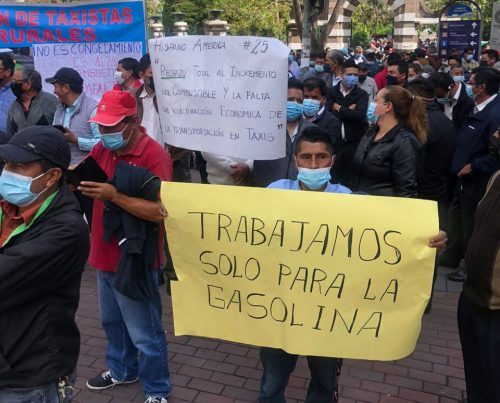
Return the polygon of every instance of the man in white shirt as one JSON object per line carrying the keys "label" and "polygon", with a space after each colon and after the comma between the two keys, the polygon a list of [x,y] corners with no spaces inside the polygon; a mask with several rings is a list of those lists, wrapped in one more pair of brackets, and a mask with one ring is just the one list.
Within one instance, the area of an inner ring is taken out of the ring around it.
{"label": "man in white shirt", "polygon": [[138,105],[138,116],[140,123],[140,125],[146,128],[146,133],[164,147],[165,145],[161,128],[158,110],[158,106],[156,96],[150,57],[150,54],[146,54],[140,59],[139,66],[139,74],[144,83],[142,86],[138,87],[135,93]]}

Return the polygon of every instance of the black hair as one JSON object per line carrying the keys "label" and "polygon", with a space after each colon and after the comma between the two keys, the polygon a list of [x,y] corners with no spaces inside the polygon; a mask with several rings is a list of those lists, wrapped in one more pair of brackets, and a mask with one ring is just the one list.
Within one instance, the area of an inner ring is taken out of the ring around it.
{"label": "black hair", "polygon": [[419,78],[407,83],[405,88],[413,95],[419,96],[427,99],[434,98],[434,90],[435,88],[433,83],[430,79]]}
{"label": "black hair", "polygon": [[447,91],[448,91],[450,87],[454,82],[453,78],[448,74],[443,72],[439,72],[432,75],[431,75],[430,79],[433,84],[435,88],[440,89]]}
{"label": "black hair", "polygon": [[369,70],[369,67],[367,63],[363,62],[359,63],[358,63],[357,67],[359,68],[357,69],[364,72]]}
{"label": "black hair", "polygon": [[15,64],[13,59],[11,55],[7,53],[0,53],[0,61],[2,61],[4,69],[10,69],[11,71],[11,76],[13,73],[15,68]]}
{"label": "black hair", "polygon": [[412,63],[408,65],[408,69],[412,68],[417,74],[420,74],[422,71],[422,66],[418,63]]}
{"label": "black hair", "polygon": [[359,69],[354,60],[351,58],[352,59],[348,59],[342,66],[342,72],[343,72],[348,68],[355,68],[359,70]]}
{"label": "black hair", "polygon": [[121,64],[124,70],[128,71],[132,71],[132,76],[138,79],[139,77],[139,62],[134,58],[128,57],[122,59],[118,61],[118,64]]}
{"label": "black hair", "polygon": [[317,89],[315,88],[319,88],[322,96],[326,96],[327,94],[327,87],[325,81],[316,77],[312,77],[307,79],[303,82],[303,88],[304,88],[311,91]]}
{"label": "black hair", "polygon": [[464,49],[464,53],[466,53],[470,51],[470,52],[474,52],[474,48],[469,46],[470,47],[467,47]]}
{"label": "black hair", "polygon": [[288,89],[297,89],[302,91],[302,92],[304,91],[304,87],[300,80],[296,79],[298,78],[290,77],[288,80]]}
{"label": "black hair", "polygon": [[486,68],[481,68],[477,68],[472,70],[471,74],[473,74],[475,79],[476,84],[485,84],[485,92],[489,95],[494,95],[498,93],[500,85],[500,73],[496,70],[492,68],[484,67]]}
{"label": "black hair", "polygon": [[334,152],[334,146],[331,138],[327,132],[322,129],[318,127],[309,127],[303,130],[301,135],[297,141],[294,151],[294,155],[297,155],[300,150],[300,147],[303,142],[318,143],[324,143],[333,156]]}
{"label": "black hair", "polygon": [[392,53],[388,55],[387,61],[388,65],[391,65],[391,63],[397,60],[401,60],[401,55],[398,53]]}
{"label": "black hair", "polygon": [[400,74],[404,74],[408,75],[408,64],[406,61],[402,60],[396,60],[394,61],[390,61],[388,64],[388,66],[396,66],[398,67],[398,71]]}
{"label": "black hair", "polygon": [[138,69],[141,72],[145,72],[151,65],[151,61],[149,53],[146,53],[146,54],[142,56],[139,62]]}
{"label": "black hair", "polygon": [[490,50],[485,50],[480,54],[486,54],[490,59],[492,58],[496,61],[494,62],[498,61],[499,58],[498,51],[494,49],[488,49]]}
{"label": "black hair", "polygon": [[426,55],[426,51],[423,49],[419,48],[418,47],[415,51],[416,56],[419,58],[424,58]]}
{"label": "black hair", "polygon": [[324,51],[320,51],[314,54],[314,58],[324,58],[322,59],[326,58],[326,52]]}
{"label": "black hair", "polygon": [[450,56],[448,59],[448,63],[450,60],[454,60],[457,61],[460,65],[461,63],[461,61],[459,57],[457,56]]}

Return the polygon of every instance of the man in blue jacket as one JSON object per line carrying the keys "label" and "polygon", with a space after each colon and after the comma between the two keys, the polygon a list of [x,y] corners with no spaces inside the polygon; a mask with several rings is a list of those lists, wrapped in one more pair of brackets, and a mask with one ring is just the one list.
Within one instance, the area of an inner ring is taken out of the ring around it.
{"label": "man in blue jacket", "polygon": [[[457,145],[450,172],[457,177],[457,183],[449,214],[449,232],[450,244],[441,256],[439,263],[449,267],[457,267],[464,255],[474,227],[474,219],[476,207],[483,196],[489,179],[494,172],[500,168],[500,162],[489,151],[489,143],[492,136],[497,130],[500,124],[500,98],[498,94],[500,82],[500,75],[493,68],[475,68],[468,83],[472,88],[474,96],[475,105],[472,113],[468,116],[457,135]],[[448,278],[453,281],[464,281],[464,271],[460,270],[450,274]]]}

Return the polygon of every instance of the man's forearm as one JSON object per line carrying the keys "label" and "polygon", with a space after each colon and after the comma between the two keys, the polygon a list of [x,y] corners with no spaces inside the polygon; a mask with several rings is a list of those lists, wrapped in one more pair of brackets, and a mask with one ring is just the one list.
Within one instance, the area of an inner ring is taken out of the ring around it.
{"label": "man's forearm", "polygon": [[141,219],[159,224],[163,222],[164,218],[161,212],[162,208],[160,201],[151,201],[139,198],[127,196],[121,193],[117,192],[116,196],[110,201],[129,213]]}

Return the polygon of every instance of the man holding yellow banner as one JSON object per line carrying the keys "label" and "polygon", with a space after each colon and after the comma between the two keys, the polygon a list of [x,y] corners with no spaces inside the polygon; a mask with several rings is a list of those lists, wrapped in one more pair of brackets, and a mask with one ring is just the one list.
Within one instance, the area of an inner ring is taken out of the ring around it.
{"label": "man holding yellow banner", "polygon": [[[288,192],[278,189],[260,189],[164,183],[162,187],[162,201],[170,213],[165,222],[171,250],[179,281],[172,284],[175,335],[193,335],[219,338],[263,347],[264,376],[261,391],[261,402],[284,402],[283,393],[299,354],[308,355],[312,376],[307,402],[334,401],[336,357],[387,360],[399,359],[413,352],[420,330],[421,318],[431,291],[435,251],[429,247],[443,247],[446,237],[444,232],[427,242],[438,230],[436,203],[421,200],[340,194],[351,192],[346,188],[328,183],[329,177],[323,171],[333,164],[334,158],[329,140],[316,128],[304,134],[295,151],[297,165],[302,171],[297,181],[280,181],[273,183],[274,188],[303,190],[307,192]],[[196,190],[198,198],[191,197]]]}

